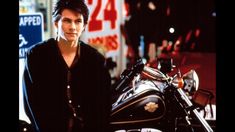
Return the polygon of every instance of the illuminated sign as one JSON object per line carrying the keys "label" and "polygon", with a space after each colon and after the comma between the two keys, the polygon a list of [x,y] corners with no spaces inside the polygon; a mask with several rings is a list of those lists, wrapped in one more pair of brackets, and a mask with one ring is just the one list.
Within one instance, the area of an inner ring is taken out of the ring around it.
{"label": "illuminated sign", "polygon": [[90,11],[90,17],[87,26],[85,33],[84,31],[84,36],[83,40],[91,45],[98,47],[103,47],[107,53],[106,56],[113,56],[118,54],[118,51],[120,47],[121,39],[120,26],[121,22],[119,17],[121,17],[121,1],[117,0],[87,0],[87,4]]}

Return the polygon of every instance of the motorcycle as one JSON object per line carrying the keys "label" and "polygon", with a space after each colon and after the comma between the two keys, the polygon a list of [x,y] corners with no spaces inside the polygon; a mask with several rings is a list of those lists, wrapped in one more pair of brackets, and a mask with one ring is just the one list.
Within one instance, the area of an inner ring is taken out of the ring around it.
{"label": "motorcycle", "polygon": [[[192,100],[193,95],[198,89],[199,84],[199,80],[196,72],[192,69],[186,73],[182,76],[179,69],[176,74],[171,76],[166,73],[172,70],[173,65],[171,64],[167,66],[163,63],[159,65],[162,68],[154,68],[147,66],[142,60],[138,60],[136,64],[129,69],[124,70],[119,81],[113,87],[114,91],[111,118],[111,122],[112,130],[116,132],[157,132],[161,131],[166,132],[173,132],[188,131],[193,132],[197,130],[192,126],[192,122],[196,120],[196,121],[203,129],[199,131],[212,132],[214,131],[205,119],[199,113],[197,107]],[[179,124],[183,122],[187,125],[182,129]]]}
{"label": "motorcycle", "polygon": [[[198,111],[198,106],[193,102],[192,98],[195,93],[198,89],[199,85],[199,79],[195,70],[191,69],[191,70],[182,75],[181,76],[180,70],[174,74],[170,75],[168,74],[174,66],[170,60],[170,64],[163,62],[158,64],[158,68],[153,68],[145,64],[142,60],[138,60],[135,65],[123,71],[120,77],[122,77],[113,85],[112,100],[112,110],[110,115],[111,119],[110,124],[113,132],[183,132],[187,131],[191,132],[198,131],[212,132],[214,131],[205,119],[205,118],[200,115]],[[23,121],[20,121],[20,130],[32,132],[32,126]],[[201,126],[202,130],[196,130],[191,124],[195,121]],[[185,124],[183,128],[181,125],[182,123]]]}

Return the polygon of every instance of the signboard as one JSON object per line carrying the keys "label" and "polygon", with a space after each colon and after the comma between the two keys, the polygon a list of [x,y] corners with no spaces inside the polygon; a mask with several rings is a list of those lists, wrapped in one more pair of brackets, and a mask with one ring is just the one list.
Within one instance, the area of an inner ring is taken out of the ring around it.
{"label": "signboard", "polygon": [[25,57],[25,53],[27,49],[28,48],[34,44],[43,40],[43,18],[41,13],[35,13],[33,14],[20,14],[19,17],[19,58],[23,58]]}
{"label": "signboard", "polygon": [[23,106],[23,102],[22,85],[22,79],[24,68],[24,64],[26,52],[29,47],[43,40],[43,18],[41,13],[35,13],[31,14],[20,14],[19,17],[19,119],[24,120],[30,123],[29,119],[28,118],[25,113]]}
{"label": "signboard", "polygon": [[85,31],[82,38],[84,41],[96,47],[103,47],[106,52],[106,57],[110,57],[115,56],[117,55],[120,48],[121,40],[121,36],[120,27],[121,21],[120,17],[122,17],[121,13],[122,9],[122,2],[119,0],[86,0],[90,13],[90,15],[88,23]]}

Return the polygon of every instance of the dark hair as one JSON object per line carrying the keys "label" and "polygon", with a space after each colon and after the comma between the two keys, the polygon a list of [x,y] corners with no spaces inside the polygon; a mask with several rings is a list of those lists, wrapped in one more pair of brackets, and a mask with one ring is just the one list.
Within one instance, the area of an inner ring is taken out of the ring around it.
{"label": "dark hair", "polygon": [[82,14],[84,18],[84,24],[87,24],[88,19],[89,15],[89,11],[87,6],[84,1],[85,0],[57,0],[57,1],[54,8],[52,15],[54,23],[55,22],[56,22],[60,19],[62,11],[65,9],[69,9]]}

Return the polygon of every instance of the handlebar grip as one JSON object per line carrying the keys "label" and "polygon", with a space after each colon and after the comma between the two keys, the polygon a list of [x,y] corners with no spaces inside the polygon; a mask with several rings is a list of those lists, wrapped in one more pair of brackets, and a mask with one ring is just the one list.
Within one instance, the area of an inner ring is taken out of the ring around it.
{"label": "handlebar grip", "polygon": [[129,70],[125,70],[122,74],[121,80],[119,82],[116,88],[114,89],[117,90],[118,90],[122,88],[124,84],[126,84],[130,82],[132,80],[133,80],[134,77],[142,72],[145,64],[144,63],[141,59],[139,60],[138,60],[136,64],[130,69]]}

